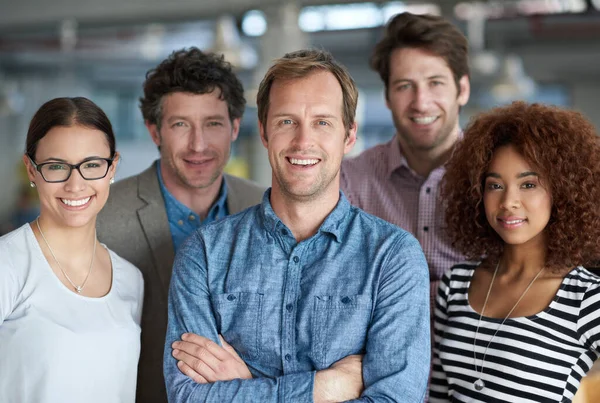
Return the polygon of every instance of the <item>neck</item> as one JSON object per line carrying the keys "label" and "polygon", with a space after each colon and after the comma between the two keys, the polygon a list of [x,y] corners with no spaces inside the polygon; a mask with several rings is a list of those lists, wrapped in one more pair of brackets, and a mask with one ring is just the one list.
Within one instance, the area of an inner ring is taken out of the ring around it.
{"label": "neck", "polygon": [[206,218],[210,209],[218,198],[223,178],[222,174],[212,183],[206,187],[198,188],[194,188],[184,184],[174,175],[170,173],[165,167],[161,159],[161,171],[163,182],[167,190],[180,202],[200,216],[202,220]]}
{"label": "neck", "polygon": [[271,191],[270,202],[275,213],[281,220],[292,232],[296,240],[300,242],[314,235],[327,217],[335,208],[339,200],[339,186],[332,186],[333,190],[328,190],[326,194],[321,194],[318,198],[314,198],[309,200],[299,200],[286,195],[279,189],[274,178]]}
{"label": "neck", "polygon": [[[41,214],[38,219],[39,225],[46,240],[59,260],[63,257],[63,259],[74,260],[80,255],[89,258],[92,249],[96,240],[95,218],[85,225],[78,227],[70,227],[57,223],[53,220]],[[35,222],[30,225],[35,233],[39,233]]]}
{"label": "neck", "polygon": [[443,143],[429,149],[410,147],[407,143],[402,140],[401,136],[397,136],[401,151],[406,160],[409,167],[419,175],[423,177],[428,177],[433,170],[445,164],[450,157],[454,147],[458,139],[460,131],[458,122],[451,134],[447,136]]}
{"label": "neck", "polygon": [[506,245],[500,259],[500,265],[498,273],[499,276],[518,277],[524,276],[529,277],[536,275],[542,267],[546,266],[546,259],[547,253],[546,248],[539,245],[534,247],[521,245]]}

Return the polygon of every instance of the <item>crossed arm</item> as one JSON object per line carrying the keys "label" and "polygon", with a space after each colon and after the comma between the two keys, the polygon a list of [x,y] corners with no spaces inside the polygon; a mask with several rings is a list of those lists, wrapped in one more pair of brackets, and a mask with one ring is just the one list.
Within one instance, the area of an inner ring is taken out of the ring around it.
{"label": "crossed arm", "polygon": [[[239,401],[277,402],[283,400],[298,402],[335,402],[353,399],[358,402],[422,402],[426,389],[430,359],[428,272],[424,257],[416,240],[412,237],[391,250],[399,250],[385,259],[373,315],[366,337],[366,352],[364,357],[350,356],[339,361],[326,370],[294,373],[272,378],[262,377],[253,378],[247,366],[230,346],[219,337],[216,321],[212,311],[204,263],[197,253],[186,253],[186,248],[182,248],[176,258],[169,296],[169,322],[165,349],[164,372],[170,402]],[[203,337],[189,334],[202,328]]]}
{"label": "crossed arm", "polygon": [[[252,375],[244,361],[240,358],[235,349],[231,346],[219,335],[220,345],[207,338],[198,335],[186,333],[182,336],[182,340],[172,343],[173,357],[178,360],[177,366],[181,372],[199,384],[204,384],[237,379],[252,379]],[[315,403],[340,402],[358,398],[363,390],[362,373],[362,355],[351,355],[335,363],[329,368],[315,373],[313,397]]]}

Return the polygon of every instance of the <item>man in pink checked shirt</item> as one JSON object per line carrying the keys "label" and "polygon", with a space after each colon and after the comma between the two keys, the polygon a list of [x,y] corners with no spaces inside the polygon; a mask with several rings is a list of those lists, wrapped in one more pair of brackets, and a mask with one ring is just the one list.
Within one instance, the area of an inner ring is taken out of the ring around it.
{"label": "man in pink checked shirt", "polygon": [[384,36],[376,46],[370,61],[371,67],[378,72],[384,84],[386,105],[390,109],[397,134],[387,143],[378,145],[353,158],[345,160],[342,165],[341,187],[351,203],[412,233],[419,240],[429,264],[432,308],[439,282],[445,270],[464,258],[452,247],[444,231],[444,206],[438,195],[440,182],[445,172],[444,166],[461,134],[459,123],[459,111],[468,101],[470,92],[467,39],[455,26],[441,17],[403,13],[396,16],[388,23]]}

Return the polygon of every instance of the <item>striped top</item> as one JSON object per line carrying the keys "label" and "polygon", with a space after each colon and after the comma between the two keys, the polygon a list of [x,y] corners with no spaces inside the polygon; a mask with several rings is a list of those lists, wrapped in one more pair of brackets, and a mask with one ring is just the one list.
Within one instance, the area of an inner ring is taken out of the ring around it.
{"label": "striped top", "polygon": [[[430,403],[451,401],[466,402],[571,402],[583,377],[600,355],[600,278],[581,267],[577,267],[566,275],[555,297],[546,309],[533,316],[509,318],[499,330],[488,349],[482,375],[474,370],[474,337],[480,315],[472,309],[468,302],[468,289],[477,264],[461,264],[452,267],[442,278],[436,299],[435,318],[435,342],[432,378],[430,386]],[[476,348],[478,371],[487,345],[503,319],[482,317]],[[473,384],[479,377],[486,383],[482,391],[476,391]]]}

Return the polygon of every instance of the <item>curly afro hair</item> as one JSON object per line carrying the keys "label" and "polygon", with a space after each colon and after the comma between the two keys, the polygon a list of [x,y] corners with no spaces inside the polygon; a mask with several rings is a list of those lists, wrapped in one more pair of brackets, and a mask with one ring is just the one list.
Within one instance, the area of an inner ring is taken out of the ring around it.
{"label": "curly afro hair", "polygon": [[547,226],[547,266],[559,271],[579,265],[584,265],[599,259],[600,253],[600,140],[592,124],[578,112],[545,105],[515,102],[508,106],[496,108],[477,116],[471,120],[447,165],[447,170],[442,186],[442,197],[447,206],[446,215],[447,230],[455,248],[462,252],[470,259],[477,260],[483,258],[499,259],[505,243],[491,227],[486,219],[483,200],[484,178],[495,150],[509,144],[515,147],[525,159],[539,170],[541,180],[550,192],[552,199],[551,217]]}

